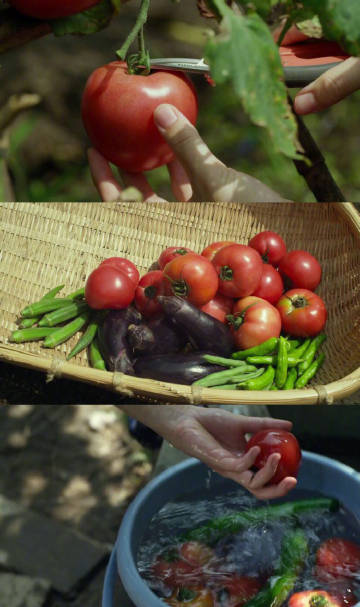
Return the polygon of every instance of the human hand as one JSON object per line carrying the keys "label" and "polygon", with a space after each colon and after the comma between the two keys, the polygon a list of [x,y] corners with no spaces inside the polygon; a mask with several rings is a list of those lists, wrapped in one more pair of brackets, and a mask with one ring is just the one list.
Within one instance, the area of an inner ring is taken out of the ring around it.
{"label": "human hand", "polygon": [[254,447],[245,454],[246,439],[245,435],[269,428],[291,430],[291,422],[269,418],[259,418],[242,416],[233,414],[219,408],[208,409],[189,405],[164,406],[158,405],[126,405],[120,407],[126,412],[151,428],[163,437],[175,447],[191,456],[199,459],[217,473],[238,483],[259,499],[265,500],[282,497],[295,487],[297,482],[294,477],[287,477],[278,484],[271,486],[267,485],[276,472],[277,466],[281,458],[280,454],[273,454],[268,458],[265,467],[255,473],[251,469],[260,451],[259,447]]}
{"label": "human hand", "polygon": [[313,113],[327,108],[335,104],[360,88],[360,59],[352,57],[342,63],[328,70],[324,73],[316,80],[302,90],[296,97],[294,103],[295,112],[302,115]]}
{"label": "human hand", "polygon": [[[186,118],[182,113],[173,106],[168,104],[162,104],[155,109],[154,116],[155,124],[175,154],[174,160],[169,163],[168,168],[173,193],[176,200],[185,202],[190,200],[210,202],[214,201],[231,202],[281,202],[285,201],[280,195],[258,180],[244,173],[239,172],[225,166],[219,159],[214,156],[201,138],[197,130]],[[122,195],[122,187],[115,177],[107,161],[95,150],[91,149],[88,154],[90,167],[94,183],[102,199],[108,202],[119,200]],[[135,187],[142,193],[144,201],[149,202],[163,201],[151,188],[147,180],[143,174],[135,174],[120,172],[126,187]]]}

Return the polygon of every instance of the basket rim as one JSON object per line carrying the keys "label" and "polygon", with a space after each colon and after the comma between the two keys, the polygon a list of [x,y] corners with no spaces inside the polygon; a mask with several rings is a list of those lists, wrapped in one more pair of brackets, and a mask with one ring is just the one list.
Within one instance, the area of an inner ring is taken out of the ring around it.
{"label": "basket rim", "polygon": [[0,344],[0,361],[14,364],[46,373],[48,382],[56,378],[76,380],[103,388],[132,398],[136,397],[145,400],[169,404],[175,403],[204,404],[228,404],[269,405],[273,404],[296,405],[332,404],[341,399],[352,395],[360,389],[360,366],[355,370],[341,379],[325,384],[314,385],[307,388],[274,392],[235,390],[229,391],[170,383],[127,375],[120,372],[103,371],[89,367],[83,367],[72,362],[67,362],[65,358],[57,354],[52,357],[43,357],[33,353],[19,351],[16,347],[9,344]]}

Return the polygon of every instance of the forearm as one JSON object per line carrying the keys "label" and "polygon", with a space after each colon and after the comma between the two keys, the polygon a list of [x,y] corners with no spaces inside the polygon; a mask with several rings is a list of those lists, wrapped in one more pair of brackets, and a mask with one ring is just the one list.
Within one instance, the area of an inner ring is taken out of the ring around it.
{"label": "forearm", "polygon": [[118,408],[128,415],[136,419],[156,432],[161,435],[164,430],[165,426],[168,427],[179,418],[182,414],[189,413],[191,410],[197,408],[191,405],[178,405],[174,406],[164,405],[128,405],[117,405]]}

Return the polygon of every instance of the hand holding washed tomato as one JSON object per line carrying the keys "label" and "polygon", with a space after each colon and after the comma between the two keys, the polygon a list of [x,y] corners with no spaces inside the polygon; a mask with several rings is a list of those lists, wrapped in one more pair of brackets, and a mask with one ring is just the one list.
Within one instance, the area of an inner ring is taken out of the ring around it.
{"label": "hand holding washed tomato", "polygon": [[255,467],[260,469],[264,467],[269,456],[274,453],[280,454],[281,458],[277,466],[276,472],[271,480],[271,484],[277,484],[287,477],[296,477],[297,475],[301,460],[301,451],[297,439],[292,433],[278,429],[266,429],[253,435],[246,445],[246,451],[250,450],[252,447],[257,446],[260,448],[260,452],[254,464]]}
{"label": "hand holding washed tomato", "polygon": [[326,323],[327,317],[327,310],[324,301],[317,295],[308,289],[296,288],[284,293],[277,303],[276,307],[280,314],[281,318],[283,331],[291,336],[300,337],[313,337],[322,331]]}
{"label": "hand holding washed tomato", "polygon": [[115,61],[96,69],[88,79],[83,95],[82,104],[82,115],[84,126],[93,145],[106,159],[128,173],[141,173],[169,163],[173,158],[174,154],[154,124],[153,112],[160,103],[173,103],[194,125],[197,117],[197,98],[194,86],[186,75],[180,72],[156,71],[146,76],[129,73],[126,62]]}
{"label": "hand holding washed tomato", "polygon": [[234,305],[232,315],[228,317],[230,327],[235,339],[236,345],[242,350],[257,346],[273,337],[278,338],[281,331],[281,319],[278,310],[267,301],[258,297],[253,296],[249,296],[237,301]]}
{"label": "hand holding washed tomato", "polygon": [[205,258],[196,254],[189,253],[185,255],[176,257],[166,265],[163,271],[165,279],[166,290],[168,295],[176,295],[182,297],[197,306],[201,306],[213,299],[217,292],[219,283],[216,271],[212,263]]}
{"label": "hand holding washed tomato", "polygon": [[271,231],[263,231],[254,236],[249,242],[249,246],[257,250],[262,257],[264,263],[272,265],[276,267],[286,254],[287,251],[285,243],[280,235]]}
{"label": "hand holding washed tomato", "polygon": [[262,261],[259,253],[250,247],[239,244],[234,244],[222,248],[217,252],[212,261],[219,277],[219,292],[226,296],[235,298],[250,295],[256,290],[259,285],[262,273]]}
{"label": "hand holding washed tomato", "polygon": [[295,250],[287,253],[281,260],[279,264],[279,271],[283,278],[287,288],[289,289],[296,288],[303,288],[313,291],[320,284],[322,271],[321,267],[317,259],[312,255],[306,251],[300,250]]}
{"label": "hand holding washed tomato", "polygon": [[26,15],[43,20],[60,18],[72,15],[90,8],[95,5],[100,3],[101,0],[10,0],[10,4],[20,12]]}

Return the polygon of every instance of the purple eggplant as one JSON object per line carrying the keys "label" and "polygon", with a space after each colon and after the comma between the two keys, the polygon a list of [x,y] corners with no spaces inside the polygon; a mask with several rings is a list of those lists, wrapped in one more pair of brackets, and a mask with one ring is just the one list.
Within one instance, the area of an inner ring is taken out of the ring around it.
{"label": "purple eggplant", "polygon": [[128,331],[127,339],[129,344],[136,355],[159,354],[175,353],[180,351],[185,345],[187,341],[186,335],[176,327],[174,323],[170,322],[166,317],[159,317],[138,325],[130,325]]}
{"label": "purple eggplant", "polygon": [[202,356],[206,353],[182,353],[155,355],[139,357],[135,363],[134,367],[136,376],[172,383],[191,385],[195,381],[215,372],[224,370],[224,367],[208,363]]}
{"label": "purple eggplant", "polygon": [[215,354],[226,357],[230,355],[235,349],[235,345],[233,337],[228,327],[218,320],[196,308],[193,304],[177,296],[158,296],[158,300],[162,307],[166,316],[182,330],[184,331],[195,350],[209,351]]}
{"label": "purple eggplant", "polygon": [[127,341],[127,334],[129,325],[139,324],[143,321],[140,312],[130,305],[128,308],[117,310],[110,310],[99,327],[97,334],[100,351],[105,361],[108,370],[122,372],[128,374],[133,375],[134,371],[131,350]]}

